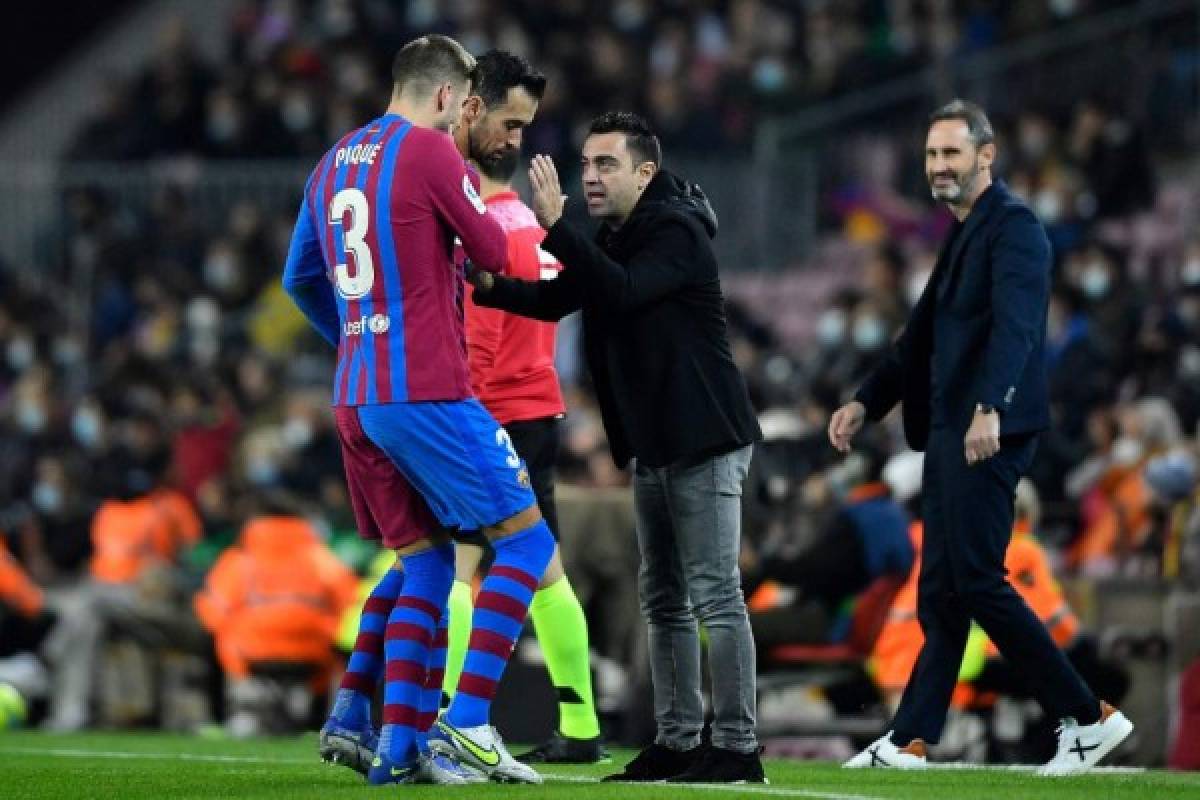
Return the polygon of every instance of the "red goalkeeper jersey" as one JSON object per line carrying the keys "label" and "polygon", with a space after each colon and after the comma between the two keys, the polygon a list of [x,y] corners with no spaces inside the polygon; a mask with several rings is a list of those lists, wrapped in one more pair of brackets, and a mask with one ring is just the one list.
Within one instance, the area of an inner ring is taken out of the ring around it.
{"label": "red goalkeeper jersey", "polygon": [[[469,373],[472,389],[492,415],[502,424],[554,416],[564,412],[564,404],[554,363],[556,324],[522,317],[499,310],[477,306],[471,298],[465,305]],[[486,200],[490,216],[498,221],[507,234],[507,264],[501,274],[528,281],[554,279],[562,268],[561,264],[539,246],[545,235],[532,212],[513,191],[497,193]]]}

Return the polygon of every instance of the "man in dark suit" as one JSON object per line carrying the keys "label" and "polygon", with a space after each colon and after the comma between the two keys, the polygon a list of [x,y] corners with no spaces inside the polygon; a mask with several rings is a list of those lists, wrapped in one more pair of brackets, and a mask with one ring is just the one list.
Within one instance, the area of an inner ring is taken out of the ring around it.
{"label": "man in dark suit", "polygon": [[1057,755],[1041,769],[1043,774],[1069,774],[1089,769],[1128,736],[1134,726],[1121,712],[1096,698],[1058,649],[1046,629],[1008,582],[1003,563],[1013,524],[1015,487],[1033,459],[1038,433],[1049,426],[1044,351],[1051,259],[1048,239],[1033,212],[990,174],[996,151],[992,127],[980,107],[956,99],[933,114],[925,148],[926,172],[934,199],[946,203],[957,220],[939,255],[938,263],[902,334],[849,403],[834,413],[828,429],[832,445],[844,452],[866,420],[879,421],[900,401],[906,438],[914,449],[926,451],[923,479],[925,540],[917,612],[926,640],[888,734],[846,763],[847,767],[924,768],[926,745],[940,738],[972,619],[979,623],[1003,654],[1023,674],[1048,715],[1061,720]]}

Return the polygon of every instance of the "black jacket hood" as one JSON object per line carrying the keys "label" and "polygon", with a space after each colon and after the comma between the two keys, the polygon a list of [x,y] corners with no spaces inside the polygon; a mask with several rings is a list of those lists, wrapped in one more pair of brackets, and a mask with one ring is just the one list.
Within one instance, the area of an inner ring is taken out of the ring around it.
{"label": "black jacket hood", "polygon": [[697,184],[688,182],[665,169],[659,169],[650,181],[626,223],[619,230],[622,237],[645,222],[667,215],[689,216],[700,222],[710,239],[715,237],[718,229],[717,217],[706,195]]}

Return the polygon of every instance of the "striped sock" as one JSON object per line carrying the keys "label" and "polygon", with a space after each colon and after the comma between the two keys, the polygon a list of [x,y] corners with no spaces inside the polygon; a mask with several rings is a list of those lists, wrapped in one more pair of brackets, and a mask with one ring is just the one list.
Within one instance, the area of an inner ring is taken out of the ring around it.
{"label": "striped sock", "polygon": [[487,724],[492,700],[515,643],[522,629],[533,594],[553,552],[555,541],[543,520],[533,526],[516,534],[493,541],[495,560],[486,576],[476,599],[468,648],[457,690],[445,717],[452,726],[466,728]]}
{"label": "striped sock", "polygon": [[370,726],[371,703],[382,672],[384,649],[384,635],[388,617],[404,585],[404,574],[398,565],[385,573],[367,598],[360,617],[359,630],[348,664],[335,697],[334,705],[330,715],[342,726],[355,730]]}
{"label": "striped sock", "polygon": [[443,609],[441,617],[432,643],[426,679],[421,696],[417,715],[418,747],[422,753],[428,752],[427,737],[429,731],[436,719],[440,707],[443,694],[443,682],[448,650],[447,609]]}
{"label": "striped sock", "polygon": [[386,656],[383,720],[379,751],[396,764],[410,763],[417,755],[417,728],[419,707],[427,676],[431,647],[453,578],[454,566],[452,545],[446,545],[402,557],[406,579],[403,590],[388,620],[384,647]]}

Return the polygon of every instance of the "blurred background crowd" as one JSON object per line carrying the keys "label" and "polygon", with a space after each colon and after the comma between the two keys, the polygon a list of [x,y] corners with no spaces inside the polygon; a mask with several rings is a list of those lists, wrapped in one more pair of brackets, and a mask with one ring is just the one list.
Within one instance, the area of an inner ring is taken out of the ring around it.
{"label": "blurred background crowd", "polygon": [[[191,653],[172,669],[141,665],[164,681],[188,682],[201,698],[225,694],[214,666],[237,678],[255,671],[221,649],[232,611],[288,586],[269,566],[284,553],[311,553],[307,628],[279,633],[284,652],[333,653],[344,613],[354,614],[355,578],[370,572],[376,553],[354,533],[328,401],[331,354],[282,294],[279,277],[305,172],[333,139],[379,113],[387,100],[390,55],[423,31],[451,33],[475,53],[497,46],[524,54],[549,76],[549,91],[526,138],[527,152],[547,152],[572,166],[587,120],[607,107],[638,109],[658,127],[670,166],[737,183],[773,154],[809,170],[794,224],[813,229],[806,247],[760,264],[726,258],[723,276],[734,348],[766,433],[747,488],[744,569],[765,667],[805,663],[805,654],[772,650],[778,645],[853,645],[878,693],[872,701],[826,692],[834,711],[849,718],[888,699],[879,622],[864,645],[856,637],[873,612],[861,599],[879,578],[907,579],[920,547],[908,521],[919,514],[919,455],[905,452],[896,423],[882,425],[853,460],[839,459],[823,438],[828,418],[896,334],[929,275],[950,216],[927,201],[920,147],[933,93],[959,88],[957,67],[1043,45],[1048,35],[1108,45],[1112,63],[1081,92],[1059,84],[1054,57],[1021,62],[1016,77],[975,85],[999,129],[999,173],[1041,216],[1056,250],[1047,353],[1054,418],[1024,492],[1040,561],[1058,577],[1124,581],[1162,595],[1200,587],[1200,450],[1200,193],[1194,147],[1200,133],[1200,8],[1179,2],[1110,40],[1103,25],[1126,4],[1104,0],[773,2],[769,0],[493,0],[250,0],[231,4],[219,58],[200,51],[184,23],[164,21],[146,61],[134,72],[100,76],[87,117],[68,137],[51,212],[39,220],[35,264],[10,257],[0,270],[0,620],[0,663],[15,658],[39,718],[55,728],[156,722],[183,728],[226,716],[225,705],[164,712],[161,694],[138,701],[127,679],[138,656],[115,645]],[[629,478],[612,466],[580,358],[577,325],[561,325],[559,367],[570,406],[559,480],[589,490],[567,498],[618,497]],[[900,87],[870,113],[830,123],[822,140],[770,138],[789,114],[832,108],[879,85]],[[601,706],[618,716],[633,705],[619,688],[638,647],[598,636]],[[1130,672],[1116,664],[1134,649],[1165,664],[1165,637],[1106,637],[1098,629],[1092,654],[1127,691]],[[206,174],[222,174],[220,161],[269,170],[276,192],[204,191]],[[336,657],[297,678],[278,656],[264,672],[291,686],[319,690]],[[254,587],[234,589],[215,567],[235,556],[266,567]],[[78,641],[115,659],[111,669],[78,667]],[[119,175],[132,167],[154,169],[152,181],[133,190]],[[272,534],[292,549],[272,548],[260,521],[292,520]],[[895,77],[915,76],[925,92],[905,96]],[[1145,53],[1135,78],[1128,75],[1128,53]],[[596,599],[597,626],[628,631],[605,617]],[[738,211],[716,191],[717,215]]]}

